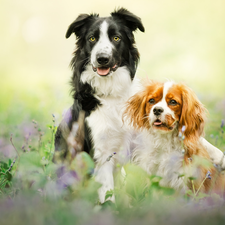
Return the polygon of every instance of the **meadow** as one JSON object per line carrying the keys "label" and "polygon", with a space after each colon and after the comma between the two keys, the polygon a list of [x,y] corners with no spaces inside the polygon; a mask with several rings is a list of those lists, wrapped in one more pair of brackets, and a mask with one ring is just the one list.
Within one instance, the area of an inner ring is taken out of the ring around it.
{"label": "meadow", "polygon": [[[108,2],[99,0],[95,2],[87,0],[88,4],[70,0],[65,2],[48,1],[24,0],[23,4],[15,0],[1,0],[0,39],[1,46],[0,57],[0,76],[1,80],[0,97],[0,224],[126,224],[144,224],[149,223],[166,224],[207,224],[220,224],[225,221],[225,209],[224,200],[221,196],[214,194],[205,195],[201,193],[197,196],[190,192],[178,193],[171,189],[159,185],[160,177],[148,175],[138,167],[128,164],[124,167],[127,173],[126,182],[120,177],[120,172],[116,173],[116,183],[114,193],[116,197],[116,203],[107,202],[102,205],[98,202],[97,190],[99,186],[92,177],[94,162],[87,154],[81,153],[68,165],[57,165],[51,162],[54,151],[54,133],[62,117],[63,112],[72,104],[69,81],[71,74],[69,65],[74,47],[75,38],[65,39],[66,28],[81,13],[98,12],[101,16],[106,16],[118,6],[124,6],[134,13],[141,17],[146,30],[144,34],[140,32],[135,34],[138,48],[142,57],[136,74],[140,78],[148,78],[164,81],[168,79],[184,82],[196,92],[199,98],[208,110],[208,118],[205,129],[205,135],[206,139],[225,152],[224,122],[225,116],[225,69],[224,65],[225,51],[225,17],[224,13],[225,3],[221,0],[212,1],[206,0],[182,2],[177,0],[167,1],[142,0],[137,3],[130,4],[128,0]],[[121,165],[116,167],[120,171]]]}

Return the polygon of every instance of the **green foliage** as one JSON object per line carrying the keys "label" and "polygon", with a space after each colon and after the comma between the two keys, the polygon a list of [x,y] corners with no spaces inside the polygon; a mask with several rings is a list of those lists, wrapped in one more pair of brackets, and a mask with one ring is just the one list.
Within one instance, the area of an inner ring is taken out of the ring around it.
{"label": "green foliage", "polygon": [[4,162],[0,162],[0,190],[4,189],[6,187],[11,185],[12,177],[12,175],[10,171],[11,165],[12,164],[12,160],[10,159],[9,158],[8,163]]}
{"label": "green foliage", "polygon": [[[201,213],[203,209],[210,209],[210,207],[221,208],[224,200],[218,195],[205,194],[198,190],[194,186],[194,191],[186,190],[182,193],[177,193],[173,189],[161,186],[159,181],[163,178],[154,175],[150,176],[140,168],[134,165],[130,164],[125,165],[122,170],[121,165],[117,165],[115,173],[115,189],[107,192],[105,197],[106,201],[109,197],[115,196],[116,202],[107,201],[103,204],[98,203],[98,190],[101,185],[95,181],[93,176],[94,166],[94,162],[90,156],[84,152],[79,153],[69,164],[56,164],[52,163],[52,159],[54,151],[54,136],[57,128],[55,115],[49,116],[43,116],[44,112],[36,112],[37,109],[31,104],[26,106],[24,109],[15,103],[14,110],[19,109],[19,115],[13,113],[9,114],[10,119],[4,113],[0,114],[0,119],[3,123],[0,132],[3,143],[6,148],[8,155],[2,153],[0,163],[0,224],[13,224],[12,217],[15,218],[15,224],[90,224],[110,223],[117,224],[141,223],[140,221],[147,223],[155,223],[159,224],[167,221],[172,224],[180,224],[189,219],[185,217],[188,210],[190,216],[198,211],[198,216],[203,218]],[[221,125],[221,114],[215,114],[216,121],[209,121],[206,130],[206,138],[214,144],[222,149],[225,147],[224,132],[225,127]],[[195,182],[195,178],[184,173],[177,175],[185,181]],[[193,157],[196,166],[210,166],[208,162]],[[27,118],[23,116],[29,111]],[[11,132],[13,143],[10,142]],[[176,222],[172,220],[179,216]],[[31,120],[34,118],[38,121]],[[52,124],[48,122],[52,120]]]}
{"label": "green foliage", "polygon": [[[56,164],[52,163],[52,158],[54,150],[54,136],[56,131],[55,120],[53,115],[53,125],[48,125],[49,133],[46,138],[39,124],[33,120],[36,132],[29,136],[29,139],[33,138],[37,140],[31,144],[25,138],[25,145],[19,150],[13,145],[15,151],[19,153],[14,160],[5,158],[0,163],[0,209],[3,208],[0,220],[1,224],[11,221],[9,214],[12,213],[17,220],[17,224],[24,223],[20,218],[21,213],[26,213],[26,224],[34,219],[34,224],[47,224],[51,223],[56,224],[72,224],[74,223],[87,224],[95,221],[97,217],[107,223],[108,220],[115,221],[119,224],[129,223],[141,218],[145,221],[149,221],[149,212],[151,215],[151,221],[159,221],[170,214],[172,207],[179,211],[181,207],[188,207],[189,204],[193,205],[197,204],[200,209],[204,208],[208,198],[215,207],[222,204],[223,201],[219,195],[207,195],[197,190],[186,190],[184,194],[177,193],[171,188],[160,186],[161,177],[153,175],[149,175],[139,167],[128,163],[123,168],[118,164],[115,173],[115,189],[107,192],[105,197],[106,201],[109,197],[115,196],[116,202],[107,201],[101,205],[98,201],[98,190],[101,185],[94,180],[93,173],[95,164],[91,157],[85,152],[78,153],[74,159],[68,164]],[[208,162],[193,157],[196,166],[209,166]],[[9,204],[7,199],[11,199],[13,203],[13,207],[7,210],[5,208]],[[189,176],[188,178],[191,182],[195,180],[195,177]],[[184,174],[177,175],[182,179],[188,175]],[[159,213],[163,208],[164,212],[163,215]],[[181,215],[185,211],[180,211]]]}

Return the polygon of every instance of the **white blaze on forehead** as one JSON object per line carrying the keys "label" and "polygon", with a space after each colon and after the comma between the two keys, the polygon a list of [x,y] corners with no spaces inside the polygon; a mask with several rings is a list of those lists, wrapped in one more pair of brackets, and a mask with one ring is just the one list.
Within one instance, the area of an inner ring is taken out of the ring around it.
{"label": "white blaze on forehead", "polygon": [[166,95],[167,95],[169,90],[173,85],[174,83],[170,81],[169,81],[164,83],[163,92],[163,96],[161,100],[162,101],[160,101],[154,106],[160,106],[164,108],[164,111],[166,106],[167,108]]}
{"label": "white blaze on forehead", "polygon": [[168,93],[169,89],[173,86],[174,82],[170,81],[168,81],[164,83],[163,93],[163,97],[162,100],[165,100],[165,98]]}
{"label": "white blaze on forehead", "polygon": [[99,54],[105,54],[109,56],[113,55],[112,54],[113,45],[112,44],[110,40],[109,41],[108,30],[109,24],[104,20],[100,26],[100,31],[99,38],[97,42],[92,50],[91,55],[91,62],[95,67],[97,63],[96,59],[97,60],[96,56]]}
{"label": "white blaze on forehead", "polygon": [[164,83],[163,92],[163,96],[161,100],[162,101],[160,101],[152,107],[150,114],[150,119],[153,119],[154,121],[155,116],[153,112],[153,109],[156,107],[162,107],[164,111],[163,112],[161,115],[161,120],[164,121],[165,119],[165,115],[170,114],[174,119],[174,115],[175,116],[173,111],[168,107],[166,100],[166,96],[168,93],[170,88],[173,86],[174,82],[170,81]]}

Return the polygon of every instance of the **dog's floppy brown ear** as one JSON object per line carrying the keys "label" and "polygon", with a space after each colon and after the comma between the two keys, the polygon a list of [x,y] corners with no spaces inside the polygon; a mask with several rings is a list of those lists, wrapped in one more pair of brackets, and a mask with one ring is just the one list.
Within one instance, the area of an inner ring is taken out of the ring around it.
{"label": "dog's floppy brown ear", "polygon": [[126,105],[126,108],[124,113],[123,116],[124,121],[129,122],[127,123],[131,125],[135,128],[140,129],[138,128],[143,128],[148,124],[147,121],[148,120],[146,116],[146,102],[147,96],[145,92],[146,91],[144,91],[136,94],[129,99]]}
{"label": "dog's floppy brown ear", "polygon": [[115,11],[111,13],[112,17],[117,18],[123,21],[127,27],[129,27],[132,31],[136,31],[134,30],[138,29],[143,32],[145,31],[145,29],[140,18],[127,10],[128,9],[123,8],[119,8],[121,9],[115,10]]}
{"label": "dog's floppy brown ear", "polygon": [[184,125],[185,127],[185,132],[184,130],[185,139],[193,139],[193,141],[195,141],[194,139],[198,140],[201,135],[203,135],[204,131],[204,127],[206,116],[206,110],[203,105],[198,99],[194,92],[189,88],[182,84],[181,86],[182,92],[182,99],[183,103],[181,116],[180,119],[179,126],[180,130]]}
{"label": "dog's floppy brown ear", "polygon": [[87,22],[95,17],[97,17],[100,15],[96,14],[90,14],[92,15],[86,14],[80,14],[74,22],[69,26],[67,31],[66,34],[66,38],[69,38],[70,37],[72,33],[76,33],[74,34],[79,38],[80,36],[80,32],[81,34],[82,29]]}

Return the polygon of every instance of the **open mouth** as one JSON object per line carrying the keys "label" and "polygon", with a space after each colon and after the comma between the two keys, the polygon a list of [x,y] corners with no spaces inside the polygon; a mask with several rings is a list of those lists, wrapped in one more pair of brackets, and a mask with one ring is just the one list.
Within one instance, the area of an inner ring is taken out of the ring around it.
{"label": "open mouth", "polygon": [[156,120],[153,124],[155,125],[153,126],[162,126],[163,124],[161,120],[157,119]]}
{"label": "open mouth", "polygon": [[154,127],[158,128],[162,128],[164,130],[173,130],[175,126],[175,124],[172,124],[171,126],[167,124],[162,122],[160,119],[156,119],[153,124],[154,126]]}
{"label": "open mouth", "polygon": [[115,72],[117,70],[118,66],[116,63],[113,67],[94,67],[92,64],[92,67],[93,71],[98,73],[98,75],[102,76],[106,76],[110,74],[111,72]]}

